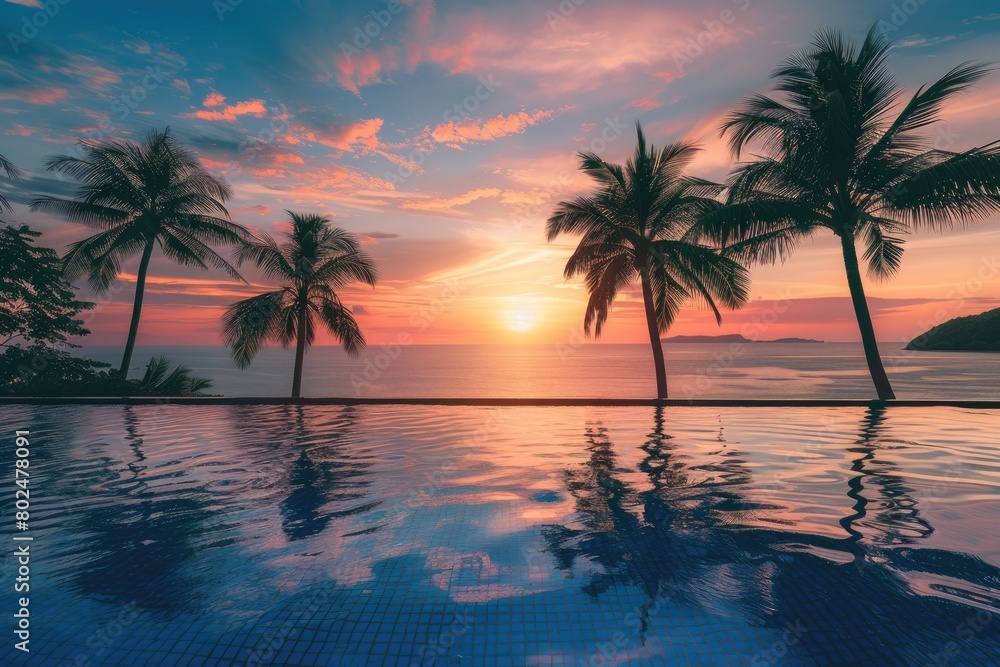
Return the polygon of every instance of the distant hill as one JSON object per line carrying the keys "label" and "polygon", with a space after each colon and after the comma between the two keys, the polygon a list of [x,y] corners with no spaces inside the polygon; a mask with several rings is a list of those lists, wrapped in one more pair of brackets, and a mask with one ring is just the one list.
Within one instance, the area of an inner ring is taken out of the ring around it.
{"label": "distant hill", "polygon": [[955,318],[933,328],[916,338],[907,345],[905,349],[914,350],[968,351],[1000,351],[1000,308],[975,315]]}
{"label": "distant hill", "polygon": [[810,339],[790,337],[764,341],[748,339],[740,334],[727,334],[729,335],[706,336],[699,335],[691,336],[675,336],[663,339],[663,342],[678,343],[761,343],[824,343],[825,341]]}

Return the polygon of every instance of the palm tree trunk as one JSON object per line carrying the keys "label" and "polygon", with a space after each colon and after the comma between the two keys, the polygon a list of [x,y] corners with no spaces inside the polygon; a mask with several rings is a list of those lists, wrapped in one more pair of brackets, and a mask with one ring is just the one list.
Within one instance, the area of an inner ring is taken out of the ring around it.
{"label": "palm tree trunk", "polygon": [[880,400],[891,400],[895,397],[878,351],[877,342],[870,313],[868,308],[853,237],[849,233],[840,235],[849,287],[854,308],[859,326],[867,362],[873,382]]}
{"label": "palm tree trunk", "polygon": [[149,263],[154,246],[154,242],[150,240],[143,252],[137,275],[134,302],[129,333],[120,369],[120,374],[123,379],[127,377],[136,341],[144,294],[144,289]]}
{"label": "palm tree trunk", "polygon": [[642,268],[640,272],[642,290],[648,331],[653,354],[657,386],[657,399],[664,399],[668,398],[666,372],[664,355],[660,339],[650,283],[647,268]]}
{"label": "palm tree trunk", "polygon": [[304,306],[300,312],[298,317],[297,336],[296,353],[293,378],[292,397],[298,399],[301,395],[301,389],[306,341],[306,325],[307,319],[306,307]]}

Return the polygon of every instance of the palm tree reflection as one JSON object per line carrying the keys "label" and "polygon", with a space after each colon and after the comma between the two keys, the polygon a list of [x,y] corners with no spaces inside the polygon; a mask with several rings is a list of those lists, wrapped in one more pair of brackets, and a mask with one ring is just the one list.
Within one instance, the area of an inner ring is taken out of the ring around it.
{"label": "palm tree reflection", "polygon": [[[742,560],[734,565],[733,554],[739,552],[732,533],[716,529],[731,522],[737,512],[752,514],[767,507],[750,502],[728,488],[749,483],[750,476],[738,451],[726,451],[719,462],[691,468],[690,472],[710,473],[711,477],[705,482],[691,483],[688,469],[681,461],[664,429],[663,408],[656,408],[654,428],[642,447],[646,455],[637,468],[647,476],[652,487],[642,492],[620,478],[627,471],[618,466],[613,444],[602,426],[588,427],[585,436],[591,456],[580,470],[565,470],[566,486],[575,499],[582,530],[550,525],[543,533],[561,568],[569,570],[578,556],[600,565],[600,572],[593,574],[582,590],[595,597],[619,582],[638,586],[650,603],[665,594],[673,599],[691,601],[699,591],[691,582],[711,579],[710,569],[757,567]],[[733,601],[739,604],[746,593],[737,584]],[[642,606],[641,635],[647,630],[646,604]]]}
{"label": "palm tree reflection", "polygon": [[211,583],[197,574],[194,565],[201,554],[215,544],[231,526],[221,522],[209,508],[210,500],[204,490],[189,488],[174,490],[162,483],[162,479],[180,476],[174,472],[159,476],[146,474],[143,434],[139,419],[130,406],[124,408],[125,437],[135,458],[127,463],[123,474],[100,485],[82,512],[83,543],[79,553],[85,554],[85,560],[75,570],[74,584],[89,595],[123,604],[134,603],[141,609],[169,616],[191,609],[202,596],[198,589]]}
{"label": "palm tree reflection", "polygon": [[[356,408],[346,407],[339,419],[329,426],[314,424],[307,427],[302,406],[297,406],[294,410],[294,440],[291,446],[299,450],[299,454],[291,468],[288,481],[291,491],[280,504],[283,531],[290,541],[302,540],[319,534],[324,531],[332,519],[360,515],[379,506],[383,501],[378,500],[357,504],[369,495],[372,482],[369,470],[374,463],[366,457],[356,455],[350,446],[353,441],[353,431],[357,417]],[[361,532],[375,532],[376,527]]]}
{"label": "palm tree reflection", "polygon": [[[832,640],[853,646],[858,655],[904,663],[926,659],[926,646],[945,645],[955,635],[955,608],[924,591],[918,596],[913,588],[928,577],[950,579],[943,597],[982,603],[982,590],[1000,590],[1000,569],[968,555],[934,549],[898,548],[933,534],[933,527],[920,513],[912,491],[886,462],[876,466],[875,457],[883,446],[884,409],[869,410],[851,452],[857,454],[847,492],[854,512],[839,522],[849,534],[842,539],[815,533],[775,514],[782,507],[750,499],[760,495],[741,453],[724,444],[707,463],[691,465],[664,431],[663,408],[658,408],[637,468],[650,483],[644,491],[628,480],[606,430],[600,425],[586,427],[588,461],[564,473],[568,491],[574,497],[578,527],[550,526],[543,532],[560,568],[568,571],[578,563],[589,575],[581,590],[596,598],[613,585],[635,585],[648,601],[642,607],[640,638],[644,643],[649,624],[648,611],[659,597],[721,616],[737,612],[747,624],[780,630],[797,625],[822,629]],[[863,495],[866,485],[880,496],[877,506]],[[976,651],[1000,650],[1000,641],[988,642]],[[858,614],[875,616],[879,623],[860,623]],[[810,651],[805,643],[798,643],[788,654]],[[922,642],[913,642],[913,628],[921,628]],[[987,603],[1000,609],[1000,599]],[[876,529],[862,535],[861,528]]]}
{"label": "palm tree reflection", "polygon": [[[898,475],[894,475],[893,464],[888,462],[877,465],[876,454],[883,450],[882,435],[886,418],[886,407],[874,406],[868,409],[861,425],[859,439],[849,452],[859,455],[852,462],[851,471],[858,473],[848,481],[848,497],[854,500],[853,514],[843,518],[840,523],[848,533],[852,554],[860,555],[858,548],[863,536],[857,525],[873,529],[868,541],[890,544],[910,544],[919,539],[928,537],[935,531],[929,522],[920,516],[918,501],[912,496],[913,492]],[[866,481],[878,488],[880,499],[873,520],[866,521],[871,501],[863,496]]]}

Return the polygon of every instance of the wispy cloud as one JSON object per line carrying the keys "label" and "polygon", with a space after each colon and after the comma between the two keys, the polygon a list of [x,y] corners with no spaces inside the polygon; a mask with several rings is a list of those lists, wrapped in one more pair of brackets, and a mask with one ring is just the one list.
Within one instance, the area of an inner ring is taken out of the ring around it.
{"label": "wispy cloud", "polygon": [[248,115],[260,118],[267,114],[267,109],[263,100],[257,99],[247,100],[231,105],[224,105],[225,98],[220,95],[212,94],[205,101],[203,105],[210,108],[195,111],[184,116],[211,121],[236,122],[239,117]]}
{"label": "wispy cloud", "polygon": [[434,141],[459,149],[470,143],[491,141],[514,134],[521,134],[529,127],[535,125],[544,120],[552,118],[554,111],[543,109],[530,114],[524,111],[506,116],[502,114],[483,120],[473,118],[442,123],[430,130],[429,135]]}

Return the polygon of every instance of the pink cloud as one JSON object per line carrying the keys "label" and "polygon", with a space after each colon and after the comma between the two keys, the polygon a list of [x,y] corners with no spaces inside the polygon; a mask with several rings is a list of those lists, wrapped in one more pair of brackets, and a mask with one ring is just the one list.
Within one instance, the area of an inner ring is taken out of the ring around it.
{"label": "pink cloud", "polygon": [[549,197],[540,189],[522,190],[504,190],[497,188],[478,188],[453,197],[407,202],[400,205],[402,209],[421,211],[452,211],[456,208],[484,199],[496,199],[501,203],[520,211],[528,207],[536,207],[547,202]]}
{"label": "pink cloud", "polygon": [[636,108],[645,111],[652,110],[663,106],[664,103],[652,97],[646,97],[633,100],[626,104],[624,108]]}
{"label": "pink cloud", "polygon": [[554,111],[542,109],[532,114],[523,111],[505,116],[503,114],[481,121],[474,119],[447,122],[437,125],[430,133],[431,138],[437,142],[456,148],[468,143],[490,141],[510,135],[523,133],[527,128],[552,117]]}
{"label": "pink cloud", "polygon": [[457,206],[462,206],[483,198],[492,198],[499,197],[503,192],[496,188],[481,188],[464,193],[455,197],[413,202],[408,202],[400,205],[400,208],[412,210],[449,210]]}
{"label": "pink cloud", "polygon": [[395,47],[387,47],[381,50],[370,48],[358,54],[339,54],[334,58],[335,78],[340,85],[360,96],[360,87],[383,83],[386,79],[387,73],[400,70],[400,50]]}
{"label": "pink cloud", "polygon": [[[215,121],[234,122],[242,115],[251,115],[259,118],[264,116],[267,112],[263,100],[249,100],[223,107],[220,111],[206,110],[199,110],[189,114],[185,114],[185,117],[193,117],[205,120]],[[210,96],[205,101],[209,101]]]}
{"label": "pink cloud", "polygon": [[446,20],[432,24],[426,20],[419,38],[408,37],[381,47],[371,46],[364,53],[338,60],[338,82],[357,93],[358,87],[387,81],[395,71],[411,71],[424,62],[443,67],[451,74],[475,72],[511,73],[549,95],[592,90],[635,71],[668,83],[683,76],[690,59],[686,54],[692,40],[699,39],[697,57],[725,48],[754,34],[748,14],[733,10],[734,19],[704,44],[705,21],[718,18],[692,2],[692,6],[633,6],[625,13],[618,6],[593,4],[573,17],[575,31],[554,31],[541,16],[513,14],[503,8],[481,6],[461,14],[449,14]]}
{"label": "pink cloud", "polygon": [[[60,66],[50,69],[78,82],[89,90],[100,93],[106,92],[111,85],[120,83],[122,79],[119,74],[99,64],[94,60],[85,56],[75,55]],[[41,71],[46,71],[46,67],[40,67]]]}
{"label": "pink cloud", "polygon": [[667,84],[673,81],[683,77],[683,72],[675,68],[662,70],[652,72],[651,77],[658,79]]}
{"label": "pink cloud", "polygon": [[359,121],[317,129],[298,126],[299,136],[304,139],[313,143],[317,143],[347,152],[366,153],[378,149],[380,145],[378,135],[383,123],[382,118],[372,118]]}
{"label": "pink cloud", "polygon": [[264,205],[254,205],[230,211],[234,214],[247,213],[256,213],[260,215],[266,215],[271,212],[271,208]]}
{"label": "pink cloud", "polygon": [[217,92],[213,91],[207,95],[203,102],[203,106],[207,108],[213,108],[221,106],[225,103],[225,97]]}
{"label": "pink cloud", "polygon": [[42,8],[41,0],[5,0],[10,3],[24,6],[31,7]]}

